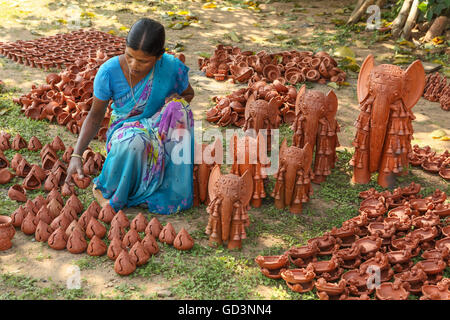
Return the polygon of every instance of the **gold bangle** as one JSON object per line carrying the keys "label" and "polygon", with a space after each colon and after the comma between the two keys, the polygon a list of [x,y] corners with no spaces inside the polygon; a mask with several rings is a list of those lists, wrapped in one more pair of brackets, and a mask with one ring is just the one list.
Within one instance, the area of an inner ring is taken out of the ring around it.
{"label": "gold bangle", "polygon": [[74,153],[72,153],[70,157],[70,158],[74,157],[81,158],[79,159],[83,160],[82,156],[78,154]]}

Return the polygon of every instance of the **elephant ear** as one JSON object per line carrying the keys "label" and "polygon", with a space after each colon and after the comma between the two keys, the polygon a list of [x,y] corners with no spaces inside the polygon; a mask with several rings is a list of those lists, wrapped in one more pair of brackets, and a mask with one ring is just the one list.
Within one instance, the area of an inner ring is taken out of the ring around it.
{"label": "elephant ear", "polygon": [[256,90],[254,93],[250,95],[246,103],[245,108],[245,119],[248,119],[250,115],[250,110],[249,106],[256,100]]}
{"label": "elephant ear", "polygon": [[288,147],[287,144],[287,140],[288,139],[284,138],[281,145],[280,150],[280,152],[279,157],[282,158],[286,151]]}
{"label": "elephant ear", "polygon": [[369,92],[369,77],[372,70],[374,66],[374,56],[371,54],[366,57],[360,69],[360,72],[358,76],[357,86],[357,90],[358,100],[360,104],[367,96]]}
{"label": "elephant ear", "polygon": [[237,163],[237,147],[238,137],[236,132],[234,132],[230,140],[229,149],[230,154],[233,160],[233,164]]}
{"label": "elephant ear", "polygon": [[211,200],[215,199],[217,195],[215,186],[217,181],[219,180],[222,175],[220,171],[220,167],[219,165],[215,165],[210,174],[209,180],[208,183],[208,193],[209,197]]}
{"label": "elephant ear", "polygon": [[407,110],[410,110],[415,105],[422,95],[424,90],[425,82],[425,72],[422,64],[420,60],[416,60],[410,65],[404,73],[403,95],[402,98],[404,104]]}
{"label": "elephant ear", "polygon": [[306,85],[304,84],[299,90],[297,94],[295,105],[295,112],[296,116],[299,114],[301,110],[300,109],[301,102],[303,101],[306,91]]}
{"label": "elephant ear", "polygon": [[241,195],[240,199],[243,206],[247,206],[251,199],[253,194],[253,179],[252,174],[250,170],[246,170],[242,176],[240,177],[241,183]]}
{"label": "elephant ear", "polygon": [[211,155],[213,156],[216,164],[222,164],[223,162],[223,148],[222,139],[218,138],[216,138],[213,144]]}
{"label": "elephant ear", "polygon": [[327,112],[326,117],[330,123],[335,117],[338,107],[338,99],[336,95],[333,90],[330,90],[326,96]]}
{"label": "elephant ear", "polygon": [[311,145],[308,143],[306,143],[302,149],[303,153],[303,162],[302,166],[304,170],[305,173],[309,171],[310,170],[313,158],[313,151]]}

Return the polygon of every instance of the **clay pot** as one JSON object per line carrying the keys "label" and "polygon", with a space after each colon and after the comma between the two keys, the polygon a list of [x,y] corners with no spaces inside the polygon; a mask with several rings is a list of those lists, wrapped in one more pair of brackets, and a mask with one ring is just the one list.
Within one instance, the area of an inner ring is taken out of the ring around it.
{"label": "clay pot", "polygon": [[107,252],[107,256],[112,260],[116,260],[119,255],[125,247],[123,246],[122,241],[120,238],[113,238],[108,248]]}
{"label": "clay pot", "polygon": [[59,136],[56,136],[50,144],[51,148],[56,151],[63,151],[65,150],[65,146],[63,142]]}
{"label": "clay pot", "polygon": [[374,288],[370,289],[368,289],[367,284],[367,282],[370,276],[368,273],[362,273],[358,270],[357,269],[353,269],[346,272],[342,275],[342,279],[343,279],[347,282],[350,294],[354,295],[371,294],[374,290]]}
{"label": "clay pot", "polygon": [[175,230],[170,222],[168,222],[163,228],[160,233],[158,239],[159,237],[159,241],[165,243],[169,245],[172,245],[175,239],[177,234],[176,234]]}
{"label": "clay pot", "polygon": [[449,288],[450,284],[448,280],[449,279],[444,279],[435,285],[428,284],[423,286],[421,292],[424,295],[419,299],[422,300],[450,300],[450,292]]}
{"label": "clay pot", "polygon": [[436,204],[433,210],[432,211],[433,213],[438,215],[440,218],[444,218],[445,217],[450,216],[450,204],[448,203],[443,203],[439,204]]}
{"label": "clay pot", "polygon": [[[0,149],[0,169],[6,168],[9,167],[9,162],[8,160],[2,151]],[[15,170],[14,167],[13,169]],[[20,157],[20,154],[19,155]]]}
{"label": "clay pot", "polygon": [[18,165],[16,170],[16,174],[21,177],[26,177],[31,170],[31,166],[27,161],[27,160],[23,158]]}
{"label": "clay pot", "polygon": [[40,220],[38,225],[36,229],[35,236],[36,241],[41,242],[47,242],[50,236],[54,231],[45,221],[41,220]]}
{"label": "clay pot", "polygon": [[387,282],[381,283],[379,287],[376,290],[376,295],[377,299],[382,300],[407,300],[407,299],[409,295],[407,283],[403,283],[399,281],[398,281],[394,283],[390,282]]}
{"label": "clay pot", "polygon": [[68,238],[70,236],[75,229],[80,229],[78,230],[82,233],[85,233],[85,230],[79,225],[77,220],[73,220],[66,229],[65,232]]}
{"label": "clay pot", "polygon": [[50,215],[49,211],[46,206],[42,206],[39,210],[37,214],[37,219],[38,217],[39,221],[43,221],[48,224],[51,224],[52,220],[53,222],[53,217]]}
{"label": "clay pot", "polygon": [[11,241],[15,234],[15,230],[13,224],[12,226],[12,221],[11,217],[7,216],[0,216],[0,251],[8,250],[12,246],[12,242]]}
{"label": "clay pot", "polygon": [[131,222],[130,227],[131,229],[135,229],[138,232],[144,232],[147,226],[148,222],[146,218],[142,213],[138,213],[138,214]]}
{"label": "clay pot", "polygon": [[71,224],[72,220],[73,219],[69,218],[67,214],[61,214],[55,218],[50,225],[52,229],[57,230],[55,229],[61,228],[64,230],[66,230],[69,225]]}
{"label": "clay pot", "polygon": [[128,228],[130,225],[130,223],[128,219],[122,210],[119,210],[115,216],[113,218],[111,222],[111,225],[115,224],[117,222],[121,228]]}
{"label": "clay pot", "polygon": [[291,269],[285,270],[280,273],[281,277],[286,281],[286,283],[290,289],[296,292],[302,293],[310,291],[314,288],[314,284],[315,284],[314,280],[315,274],[311,266],[309,268],[295,269]]}
{"label": "clay pot", "polygon": [[336,238],[328,234],[325,235],[320,237],[313,238],[308,240],[308,244],[311,244],[316,243],[318,248],[319,248],[319,252],[317,254],[318,256],[322,256],[331,254],[333,249],[336,248],[336,245],[340,246],[341,240],[338,238]]}
{"label": "clay pot", "polygon": [[124,248],[115,261],[114,266],[114,271],[120,275],[125,276],[130,274],[134,272],[136,268],[136,265],[133,260],[130,256],[126,249],[125,250]]}
{"label": "clay pot", "polygon": [[21,229],[24,234],[29,235],[34,234],[36,230],[39,220],[36,215],[33,211],[30,211],[26,216],[23,221],[21,225]]}
{"label": "clay pot", "polygon": [[54,199],[58,201],[62,208],[63,205],[64,207],[64,202],[61,195],[58,191],[56,187],[55,189],[52,189],[47,196],[46,200],[50,203],[51,200]]}
{"label": "clay pot", "polygon": [[86,211],[89,211],[92,215],[93,216],[97,219],[101,210],[101,208],[97,201],[92,201],[90,205],[89,206]]}
{"label": "clay pot", "polygon": [[68,251],[74,254],[78,254],[83,252],[86,251],[88,245],[86,240],[85,239],[85,234],[83,233],[78,229],[74,229],[70,236],[69,236],[66,247]]}
{"label": "clay pot", "polygon": [[116,224],[111,224],[111,226],[108,232],[108,239],[111,240],[114,238],[118,238],[122,240],[125,234],[125,228],[121,227],[119,223],[114,223]]}
{"label": "clay pot", "polygon": [[20,227],[27,213],[22,206],[19,206],[18,209],[17,209],[11,214],[12,224],[15,227]]}
{"label": "clay pot", "polygon": [[33,190],[40,189],[41,187],[41,181],[35,172],[36,171],[30,171],[23,181],[23,187],[28,190]]}
{"label": "clay pot", "polygon": [[111,204],[107,204],[103,207],[102,207],[98,216],[98,219],[108,224],[111,223],[112,220],[116,213],[114,209],[109,205]]}
{"label": "clay pot", "polygon": [[145,248],[141,243],[142,242],[135,242],[131,249],[130,250],[129,254],[134,263],[138,266],[144,265],[148,260],[150,257],[150,255]]}
{"label": "clay pot", "polygon": [[87,226],[86,230],[86,234],[89,239],[93,238],[93,236],[96,236],[101,239],[105,236],[107,231],[105,227],[94,217],[91,217],[90,221]]}
{"label": "clay pot", "polygon": [[278,256],[257,256],[254,261],[261,267],[260,271],[267,277],[273,279],[281,279],[281,273],[288,269],[289,263],[288,256],[285,254]]}
{"label": "clay pot", "polygon": [[320,276],[322,277],[327,281],[332,281],[336,280],[341,276],[343,272],[343,268],[339,268],[339,264],[338,260],[334,257],[333,256],[330,260],[316,261],[311,262],[312,267],[314,268],[314,272],[316,273],[316,277]]}
{"label": "clay pot", "polygon": [[338,260],[340,264],[340,266],[346,269],[352,269],[357,268],[361,264],[360,249],[358,246],[354,245],[352,247],[344,249],[334,251],[333,254]]}
{"label": "clay pot", "polygon": [[7,168],[2,168],[4,169],[0,169],[0,184],[4,184],[9,183],[9,182],[15,175]]}
{"label": "clay pot", "polygon": [[89,243],[89,244],[87,248],[87,254],[91,256],[100,256],[104,255],[107,251],[107,247],[105,243],[98,237],[95,235],[94,235]]}
{"label": "clay pot", "polygon": [[38,150],[42,149],[42,145],[38,138],[34,136],[32,137],[31,137],[29,141],[27,146],[28,150],[33,151],[40,151]]}
{"label": "clay pot", "polygon": [[60,227],[54,231],[50,236],[48,239],[48,244],[52,249],[57,250],[62,250],[66,248],[67,241],[68,237],[67,237],[63,228]]}
{"label": "clay pot", "polygon": [[66,206],[70,206],[74,209],[77,214],[81,213],[83,210],[83,205],[82,203],[75,194],[72,194],[69,198],[66,203]]}
{"label": "clay pot", "polygon": [[93,216],[91,212],[87,209],[80,217],[78,221],[78,222],[83,229],[86,230],[88,225],[91,220],[91,219]]}
{"label": "clay pot", "polygon": [[61,195],[66,197],[67,196],[71,196],[73,194],[77,195],[76,194],[76,193],[73,185],[69,185],[68,183],[64,183],[61,189]]}
{"label": "clay pot", "polygon": [[13,140],[11,146],[12,149],[18,151],[22,149],[27,148],[27,142],[22,138],[20,134],[17,134]]}
{"label": "clay pot", "polygon": [[346,280],[342,279],[337,283],[331,283],[327,282],[324,278],[320,278],[315,282],[315,286],[317,290],[317,295],[319,296],[320,300],[338,300],[341,294],[343,294],[345,289],[346,289]]}
{"label": "clay pot", "polygon": [[11,145],[9,141],[9,137],[8,139],[7,136],[3,135],[0,135],[0,150],[2,151],[9,150],[11,147]]}
{"label": "clay pot", "polygon": [[21,162],[23,158],[21,154],[20,153],[16,153],[13,157],[13,159],[11,161],[11,168],[16,171],[17,171],[17,168],[20,163]]}
{"label": "clay pot", "polygon": [[136,242],[140,242],[141,240],[140,236],[139,235],[135,229],[130,229],[125,235],[123,238],[122,242],[125,247],[127,248],[131,248]]}
{"label": "clay pot", "polygon": [[369,257],[374,256],[377,251],[381,248],[382,242],[382,238],[381,238],[374,236],[367,236],[356,241],[354,245],[358,246],[362,255],[369,258]]}
{"label": "clay pot", "polygon": [[427,276],[423,269],[417,266],[415,266],[410,269],[394,275],[395,280],[398,280],[409,283],[409,290],[412,294],[417,295],[421,294],[421,290],[422,286],[427,279]]}
{"label": "clay pot", "polygon": [[71,158],[72,153],[73,155],[74,149],[74,148],[70,146],[65,150],[65,151],[62,157],[62,160],[67,163],[69,163]]}
{"label": "clay pot", "polygon": [[72,175],[72,179],[76,186],[80,188],[81,189],[85,189],[89,186],[91,182],[91,178],[89,176],[85,176],[82,178],[79,177],[77,172]]}
{"label": "clay pot", "polygon": [[151,234],[147,234],[143,239],[141,242],[144,247],[149,254],[152,255],[153,255],[159,252],[159,247],[156,241],[155,236],[154,238]]}
{"label": "clay pot", "polygon": [[320,251],[318,247],[317,248],[317,243],[313,243],[308,245],[299,247],[293,247],[286,252],[287,256],[288,255],[291,262],[298,267],[303,268],[307,266],[316,256],[319,251]]}
{"label": "clay pot", "polygon": [[173,244],[176,249],[181,250],[190,250],[194,246],[194,242],[192,238],[187,231],[186,231],[183,227],[175,238]]}
{"label": "clay pot", "polygon": [[61,213],[62,207],[60,203],[55,199],[51,199],[49,203],[47,204],[47,208],[49,212],[49,215],[54,219]]}

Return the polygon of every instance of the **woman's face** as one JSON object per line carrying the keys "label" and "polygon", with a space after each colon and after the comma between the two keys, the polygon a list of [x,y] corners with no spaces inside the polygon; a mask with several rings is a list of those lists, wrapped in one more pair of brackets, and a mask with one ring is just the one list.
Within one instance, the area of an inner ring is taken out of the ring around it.
{"label": "woman's face", "polygon": [[130,71],[132,77],[137,77],[146,75],[153,67],[157,61],[162,57],[160,56],[158,57],[149,55],[141,50],[135,50],[127,46],[125,50],[125,54],[124,55],[129,68],[129,73]]}

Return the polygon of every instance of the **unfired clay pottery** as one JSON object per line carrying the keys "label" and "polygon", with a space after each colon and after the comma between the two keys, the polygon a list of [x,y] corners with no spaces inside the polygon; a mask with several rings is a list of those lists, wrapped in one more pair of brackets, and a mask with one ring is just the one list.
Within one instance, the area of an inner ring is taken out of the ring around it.
{"label": "unfired clay pottery", "polygon": [[112,225],[113,223],[113,221],[117,221],[122,228],[127,228],[130,226],[130,222],[123,211],[121,210],[119,210],[115,216],[113,218],[111,222]]}
{"label": "unfired clay pottery", "polygon": [[47,206],[48,212],[49,210],[49,215],[54,219],[61,213],[62,207],[60,203],[55,199],[51,199],[48,203]]}
{"label": "unfired clay pottery", "polygon": [[87,254],[91,256],[101,256],[105,254],[107,250],[107,246],[106,245],[98,236],[94,235],[89,243],[89,244],[87,248]]}
{"label": "unfired clay pottery", "polygon": [[312,238],[308,240],[308,244],[311,244],[316,243],[318,248],[319,248],[319,252],[317,254],[318,256],[322,256],[332,254],[332,251],[340,246],[341,240],[332,236],[328,233],[327,233],[323,235],[325,236],[315,237],[317,238]]}
{"label": "unfired clay pottery", "polygon": [[355,151],[351,163],[354,167],[353,181],[362,184],[368,183],[372,172],[379,171],[378,183],[385,188],[393,184],[395,175],[402,174],[407,174],[408,160],[408,154],[411,150],[411,141],[413,132],[412,123],[413,116],[411,110],[422,94],[425,83],[425,74],[421,61],[417,60],[410,65],[406,71],[395,65],[383,64],[375,66],[373,55],[369,55],[362,64],[358,79],[357,92],[361,111],[356,123],[357,131],[354,141]]}
{"label": "unfired clay pottery", "polygon": [[77,196],[73,194],[73,195],[70,196],[66,203],[66,205],[68,205],[72,207],[76,210],[77,214],[83,212],[83,205],[81,201],[79,200]]}
{"label": "unfired clay pottery", "polygon": [[353,247],[337,250],[334,251],[333,254],[338,260],[340,264],[340,266],[346,269],[352,269],[357,268],[361,264],[360,247],[355,245],[351,246]]}
{"label": "unfired clay pottery", "polygon": [[15,174],[11,172],[8,168],[2,168],[4,169],[0,169],[0,184],[5,184],[9,183],[9,182],[15,175]]}
{"label": "unfired clay pottery", "polygon": [[13,224],[12,226],[12,221],[11,217],[2,215],[1,217],[0,215],[0,251],[8,250],[12,246],[12,242],[11,241],[15,234],[15,230]]}
{"label": "unfired clay pottery", "polygon": [[389,281],[392,277],[394,275],[394,271],[391,268],[387,255],[382,253],[383,252],[377,252],[375,256],[375,257],[372,258],[367,260],[360,265],[360,272],[365,273],[366,273],[368,268],[371,266],[378,268],[381,272],[381,274],[380,272],[381,282]]}
{"label": "unfired clay pottery", "polygon": [[168,222],[163,228],[160,233],[158,238],[160,242],[167,243],[165,244],[172,245],[177,235],[175,230],[170,222]]}
{"label": "unfired clay pottery", "polygon": [[421,293],[421,289],[425,281],[427,281],[427,275],[422,268],[416,265],[416,266],[412,267],[411,270],[407,270],[400,273],[395,274],[394,277],[396,280],[400,280],[404,282],[408,282],[409,284],[409,290],[411,294],[418,295]]}
{"label": "unfired clay pottery", "polygon": [[125,276],[130,274],[134,272],[136,268],[136,265],[133,260],[130,256],[126,249],[125,250],[124,248],[115,261],[114,266],[114,271],[120,275]]}
{"label": "unfired clay pottery", "polygon": [[46,206],[41,206],[37,214],[37,219],[38,217],[39,221],[43,221],[47,224],[51,224],[51,223],[53,220],[53,218],[51,217],[49,212]]}
{"label": "unfired clay pottery", "polygon": [[108,239],[111,240],[114,238],[118,238],[122,240],[126,233],[125,228],[121,227],[119,223],[118,222],[114,224],[111,224],[111,226],[108,232]]}
{"label": "unfired clay pottery", "polygon": [[79,225],[77,220],[73,220],[66,229],[65,232],[68,238],[70,236],[75,229],[80,229],[78,230],[85,234],[85,230]]}
{"label": "unfired clay pottery", "polygon": [[130,227],[131,229],[135,229],[138,232],[144,232],[146,227],[147,227],[148,222],[146,218],[142,213],[138,213],[135,218],[131,221]]}
{"label": "unfired clay pottery", "polygon": [[63,151],[65,150],[65,146],[63,142],[59,136],[56,136],[50,144],[53,150],[58,151]]}
{"label": "unfired clay pottery", "polygon": [[375,236],[370,236],[359,239],[354,244],[360,248],[360,253],[365,257],[369,258],[374,256],[377,251],[381,248],[382,242],[382,238]]}
{"label": "unfired clay pottery", "polygon": [[50,236],[54,231],[45,221],[41,220],[40,220],[38,225],[37,226],[35,234],[35,237],[36,241],[41,242],[47,242]]}
{"label": "unfired clay pottery", "polygon": [[93,217],[92,213],[88,210],[86,210],[80,217],[78,220],[79,225],[85,230],[86,230],[88,225],[91,220],[92,216]]}
{"label": "unfired clay pottery", "polygon": [[75,190],[73,185],[69,185],[68,183],[64,183],[61,189],[61,195],[67,197],[67,196],[71,196],[72,194],[76,194]]}
{"label": "unfired clay pottery", "polygon": [[35,233],[39,220],[36,215],[33,211],[29,212],[28,212],[21,225],[21,229],[23,233],[27,235],[31,235]]}
{"label": "unfired clay pottery", "polygon": [[176,249],[181,250],[191,250],[194,245],[194,241],[187,231],[183,228],[182,228],[175,238],[173,244]]}
{"label": "unfired clay pottery", "polygon": [[50,204],[50,202],[52,199],[56,199],[62,207],[64,206],[64,202],[61,195],[56,188],[50,191],[46,198],[46,199]]}
{"label": "unfired clay pottery", "polygon": [[150,255],[153,255],[159,252],[159,247],[156,241],[155,236],[154,238],[151,234],[147,234],[142,240],[141,242],[144,247]]}
{"label": "unfired clay pottery", "polygon": [[150,255],[145,248],[141,243],[141,242],[138,241],[134,243],[129,252],[129,254],[134,263],[138,266],[144,265],[148,260],[150,257]]}
{"label": "unfired clay pottery", "polygon": [[295,269],[288,269],[281,272],[281,277],[285,280],[288,287],[295,292],[304,293],[312,290],[314,287],[315,281],[314,283],[315,274],[311,264],[307,268]]}
{"label": "unfired clay pottery", "polygon": [[119,255],[125,247],[123,246],[122,241],[120,238],[116,237],[112,239],[107,251],[107,253],[108,257],[112,260],[115,260]]}
{"label": "unfired clay pottery", "polygon": [[130,229],[125,235],[122,241],[122,242],[126,249],[127,248],[131,248],[136,242],[140,242],[141,240],[140,236],[139,235],[135,229]]}
{"label": "unfired clay pottery", "polygon": [[106,205],[102,207],[97,218],[107,224],[111,223],[111,222],[113,218],[116,213],[114,209],[108,204],[106,204]]}
{"label": "unfired clay pottery", "polygon": [[50,236],[48,240],[48,244],[52,249],[57,250],[61,250],[65,249],[67,242],[68,237],[67,236],[64,229],[60,227],[54,231]]}
{"label": "unfired clay pottery", "polygon": [[12,215],[11,213],[12,225],[15,227],[20,227],[27,213],[24,209],[23,206],[19,206],[13,213]]}
{"label": "unfired clay pottery", "polygon": [[160,233],[163,228],[163,227],[159,221],[156,217],[153,217],[150,221],[145,230],[146,235],[151,235],[156,239],[158,239]]}
{"label": "unfired clay pottery", "polygon": [[21,150],[22,149],[27,148],[27,143],[20,134],[16,134],[16,135],[12,142],[11,147],[13,149],[17,151]]}
{"label": "unfired clay pottery", "polygon": [[68,251],[74,254],[78,254],[86,251],[88,245],[86,240],[85,239],[85,234],[78,229],[74,229],[70,236],[69,236],[66,247]]}
{"label": "unfired clay pottery", "polygon": [[26,202],[27,198],[25,189],[20,185],[16,184],[12,186],[11,186],[8,191],[8,196],[11,200],[15,200],[19,202]]}
{"label": "unfired clay pottery", "polygon": [[28,143],[28,147],[27,145],[28,150],[33,151],[38,151],[42,149],[42,145],[38,138],[34,136],[32,137],[31,137]]}
{"label": "unfired clay pottery", "polygon": [[86,229],[86,236],[90,239],[91,239],[95,236],[96,236],[101,239],[105,237],[107,231],[105,226],[102,225],[95,217],[91,217],[90,221],[87,226]]}
{"label": "unfired clay pottery", "polygon": [[72,179],[76,186],[81,189],[85,189],[89,186],[91,182],[91,178],[89,176],[85,176],[82,178],[79,177],[77,173],[75,173],[72,175]]}

